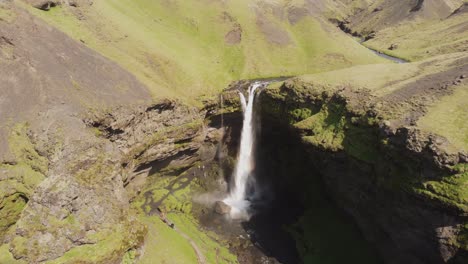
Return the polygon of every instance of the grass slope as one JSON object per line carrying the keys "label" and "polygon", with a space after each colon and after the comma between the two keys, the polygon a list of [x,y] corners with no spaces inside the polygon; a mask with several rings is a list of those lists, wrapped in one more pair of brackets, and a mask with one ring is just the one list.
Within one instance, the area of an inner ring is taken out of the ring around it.
{"label": "grass slope", "polygon": [[468,100],[467,102],[468,94],[468,86],[466,85],[456,90],[453,95],[446,96],[439,101],[439,102],[429,109],[428,114],[421,119],[418,123],[419,127],[425,130],[434,132],[445,137],[457,146],[466,151],[468,151]]}
{"label": "grass slope", "polygon": [[[458,52],[468,52],[468,25],[468,13],[464,13],[451,16],[447,18],[439,20],[422,20],[420,19],[400,24],[394,27],[390,27],[382,30],[377,33],[377,37],[369,41],[365,42],[365,45],[374,49],[381,50],[386,54],[402,58],[413,61],[431,57],[437,55]],[[395,44],[399,47],[394,50],[389,50],[390,44]]]}
{"label": "grass slope", "polygon": [[[31,12],[78,40],[82,40],[86,45],[117,62],[136,76],[149,87],[155,97],[175,97],[185,99],[193,99],[203,95],[211,95],[223,88],[231,81],[243,78],[250,78],[293,75],[330,70],[360,64],[364,64],[385,61],[342,34],[334,27],[309,16],[303,17],[295,23],[288,22],[287,16],[292,4],[285,1],[233,1],[183,0],[165,1],[135,0],[98,0],[91,6],[78,9],[64,6],[55,8],[47,12],[28,7]],[[241,41],[236,44],[227,44],[224,36],[234,29],[241,29]],[[274,39],[282,41],[279,45]]]}
{"label": "grass slope", "polygon": [[[347,26],[354,32],[364,36],[374,36],[362,44],[389,55],[412,61],[420,60],[438,55],[456,52],[468,52],[468,14],[467,10],[468,0],[428,0],[424,1],[402,0],[377,0],[373,1],[359,0],[338,0],[336,5],[328,5],[328,11],[324,12],[325,16],[334,20],[347,21]],[[393,44],[395,48],[389,48]]]}
{"label": "grass slope", "polygon": [[[227,242],[223,240],[211,231],[202,229],[199,223],[192,214],[192,206],[193,208],[192,196],[200,187],[198,179],[192,180],[187,179],[189,172],[185,172],[177,176],[164,176],[164,173],[158,173],[151,175],[147,182],[146,187],[133,203],[134,208],[140,211],[140,219],[148,228],[148,235],[145,240],[144,253],[139,259],[137,263],[155,263],[155,259],[160,263],[197,263],[198,259],[194,249],[190,243],[193,242],[200,251],[207,263],[237,263],[237,258],[228,249]],[[162,221],[158,214],[151,215],[150,211],[155,204],[147,203],[151,200],[160,202],[158,207],[167,213],[167,219],[171,222],[175,224],[175,229],[170,228],[167,224]]]}

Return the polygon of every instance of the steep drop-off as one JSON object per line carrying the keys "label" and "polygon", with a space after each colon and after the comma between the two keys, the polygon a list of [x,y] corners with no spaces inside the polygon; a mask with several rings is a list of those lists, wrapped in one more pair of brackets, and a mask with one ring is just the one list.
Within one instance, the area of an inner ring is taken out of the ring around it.
{"label": "steep drop-off", "polygon": [[[446,134],[444,138],[419,127],[420,117],[429,115],[438,108],[431,108],[439,99],[455,98],[467,87],[462,73],[468,71],[466,56],[450,62],[449,67],[413,80],[404,76],[388,76],[384,73],[377,73],[372,78],[386,80],[380,91],[374,83],[364,83],[355,76],[339,84],[322,83],[326,76],[319,74],[290,80],[281,85],[272,86],[262,93],[262,114],[268,122],[280,122],[300,135],[309,160],[320,173],[327,189],[336,203],[353,217],[366,237],[378,247],[386,262],[391,263],[440,263],[444,262],[463,263],[467,258],[467,172],[466,143],[454,145],[456,135]],[[449,114],[463,118],[466,113],[466,104],[462,102],[458,111]],[[301,237],[307,247],[308,243],[313,245],[314,233]],[[411,65],[421,71],[427,71],[430,63]],[[462,135],[466,136],[466,129],[462,119],[450,125],[462,126]],[[309,177],[318,177],[312,173],[296,180],[302,183]],[[392,91],[390,83],[405,83]],[[313,222],[309,220],[301,222],[305,229]],[[311,252],[305,250],[304,255],[314,254],[312,246]],[[314,188],[301,186],[304,192]],[[335,77],[346,72],[334,72]],[[447,73],[441,78],[441,72]]]}

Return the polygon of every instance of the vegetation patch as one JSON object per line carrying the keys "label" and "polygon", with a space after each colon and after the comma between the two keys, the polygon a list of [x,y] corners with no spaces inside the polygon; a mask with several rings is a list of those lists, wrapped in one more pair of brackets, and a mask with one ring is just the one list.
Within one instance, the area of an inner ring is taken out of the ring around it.
{"label": "vegetation patch", "polygon": [[0,263],[5,264],[25,264],[26,262],[22,260],[16,260],[13,256],[9,250],[9,245],[7,244],[2,244],[4,245],[0,245]]}
{"label": "vegetation patch", "polygon": [[[66,263],[101,263],[121,261],[120,256],[124,256],[123,260],[130,258],[126,252],[132,251],[135,245],[140,245],[144,239],[146,229],[141,228],[140,224],[128,223],[124,225],[122,224],[115,226],[113,230],[104,230],[93,235],[90,238],[97,240],[95,244],[87,244],[75,247],[66,253],[61,257],[55,260],[47,262],[51,264]],[[83,256],[86,256],[86,260],[83,260]]]}
{"label": "vegetation patch", "polygon": [[15,156],[18,161],[18,164],[23,163],[29,166],[33,170],[43,174],[47,173],[48,167],[48,159],[40,155],[39,155],[30,139],[28,135],[28,124],[22,123],[14,126],[10,135],[9,140],[9,145],[12,152]]}
{"label": "vegetation patch", "polygon": [[8,197],[2,199],[0,206],[1,210],[0,211],[0,237],[6,231],[7,231],[9,227],[15,224],[20,215],[28,200],[23,194],[16,193]]}
{"label": "vegetation patch", "polygon": [[17,160],[12,164],[0,164],[0,169],[6,178],[0,179],[0,238],[7,232],[9,227],[13,226],[19,218],[22,211],[37,185],[44,179],[48,169],[48,160],[44,157],[38,154],[27,134],[28,128],[27,124],[17,124],[12,130],[8,142],[11,150]]}
{"label": "vegetation patch", "polygon": [[[192,199],[194,193],[203,190],[200,181],[196,178],[192,177],[190,170],[171,176],[175,172],[179,171],[178,168],[166,168],[156,174],[150,175],[147,181],[146,187],[134,201],[132,205],[140,211],[140,220],[148,226],[148,234],[145,241],[145,253],[139,258],[139,263],[153,263],[155,258],[164,263],[196,263],[198,258],[192,243],[198,248],[205,259],[207,263],[237,263],[236,257],[227,249],[226,242],[219,239],[216,234],[202,229],[197,221],[192,214],[193,207],[194,205]],[[174,224],[174,228],[163,222],[159,212],[162,211],[168,221]],[[198,166],[197,163],[190,165],[194,167]],[[167,243],[172,244],[169,247]]]}
{"label": "vegetation patch", "polygon": [[[413,21],[408,20],[393,27],[389,27],[379,31],[375,38],[363,43],[373,49],[379,50],[391,56],[394,56],[408,60],[413,61],[444,54],[467,51],[466,46],[468,42],[468,36],[464,33],[466,30],[466,22],[468,14],[467,13],[459,15],[451,16],[447,18],[436,21],[429,19],[422,20],[418,19]],[[389,48],[391,44],[397,44],[398,48],[391,50]]]}
{"label": "vegetation patch", "polygon": [[436,181],[437,180],[424,181],[421,187],[415,187],[415,192],[431,199],[436,199],[451,206],[459,209],[464,212],[468,212],[468,164],[459,164],[453,169],[457,172],[455,174],[446,176],[440,180]]}
{"label": "vegetation patch", "polygon": [[443,98],[433,106],[428,109],[428,113],[418,121],[418,126],[427,131],[431,131],[447,138],[454,145],[468,152],[468,124],[467,120],[468,112],[468,104],[466,100],[468,97],[468,86],[459,86],[453,94]]}

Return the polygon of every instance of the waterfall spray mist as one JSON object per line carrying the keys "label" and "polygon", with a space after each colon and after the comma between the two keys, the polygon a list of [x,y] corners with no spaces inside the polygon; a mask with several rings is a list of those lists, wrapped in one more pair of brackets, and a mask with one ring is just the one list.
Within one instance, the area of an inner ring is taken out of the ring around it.
{"label": "waterfall spray mist", "polygon": [[250,204],[247,198],[247,192],[246,194],[249,177],[253,177],[252,173],[255,165],[254,156],[255,132],[253,114],[255,98],[257,89],[267,84],[263,82],[255,82],[249,87],[248,96],[248,102],[242,93],[240,93],[240,98],[244,113],[244,117],[242,130],[240,147],[237,165],[235,169],[233,184],[229,196],[223,201],[231,207],[231,217],[238,218],[247,217]]}

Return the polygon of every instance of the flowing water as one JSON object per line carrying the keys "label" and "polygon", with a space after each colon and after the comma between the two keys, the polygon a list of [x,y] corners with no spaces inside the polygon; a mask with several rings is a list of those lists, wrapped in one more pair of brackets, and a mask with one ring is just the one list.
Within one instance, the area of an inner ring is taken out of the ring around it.
{"label": "flowing water", "polygon": [[248,96],[248,100],[247,102],[243,94],[239,91],[240,98],[244,112],[243,127],[242,126],[241,140],[237,166],[234,172],[234,179],[232,187],[228,197],[223,201],[231,207],[231,217],[236,218],[243,218],[248,217],[248,211],[250,204],[247,195],[247,190],[249,182],[253,177],[252,173],[255,167],[254,156],[255,132],[253,116],[256,93],[257,89],[265,85],[267,82],[255,82],[249,87]]}

